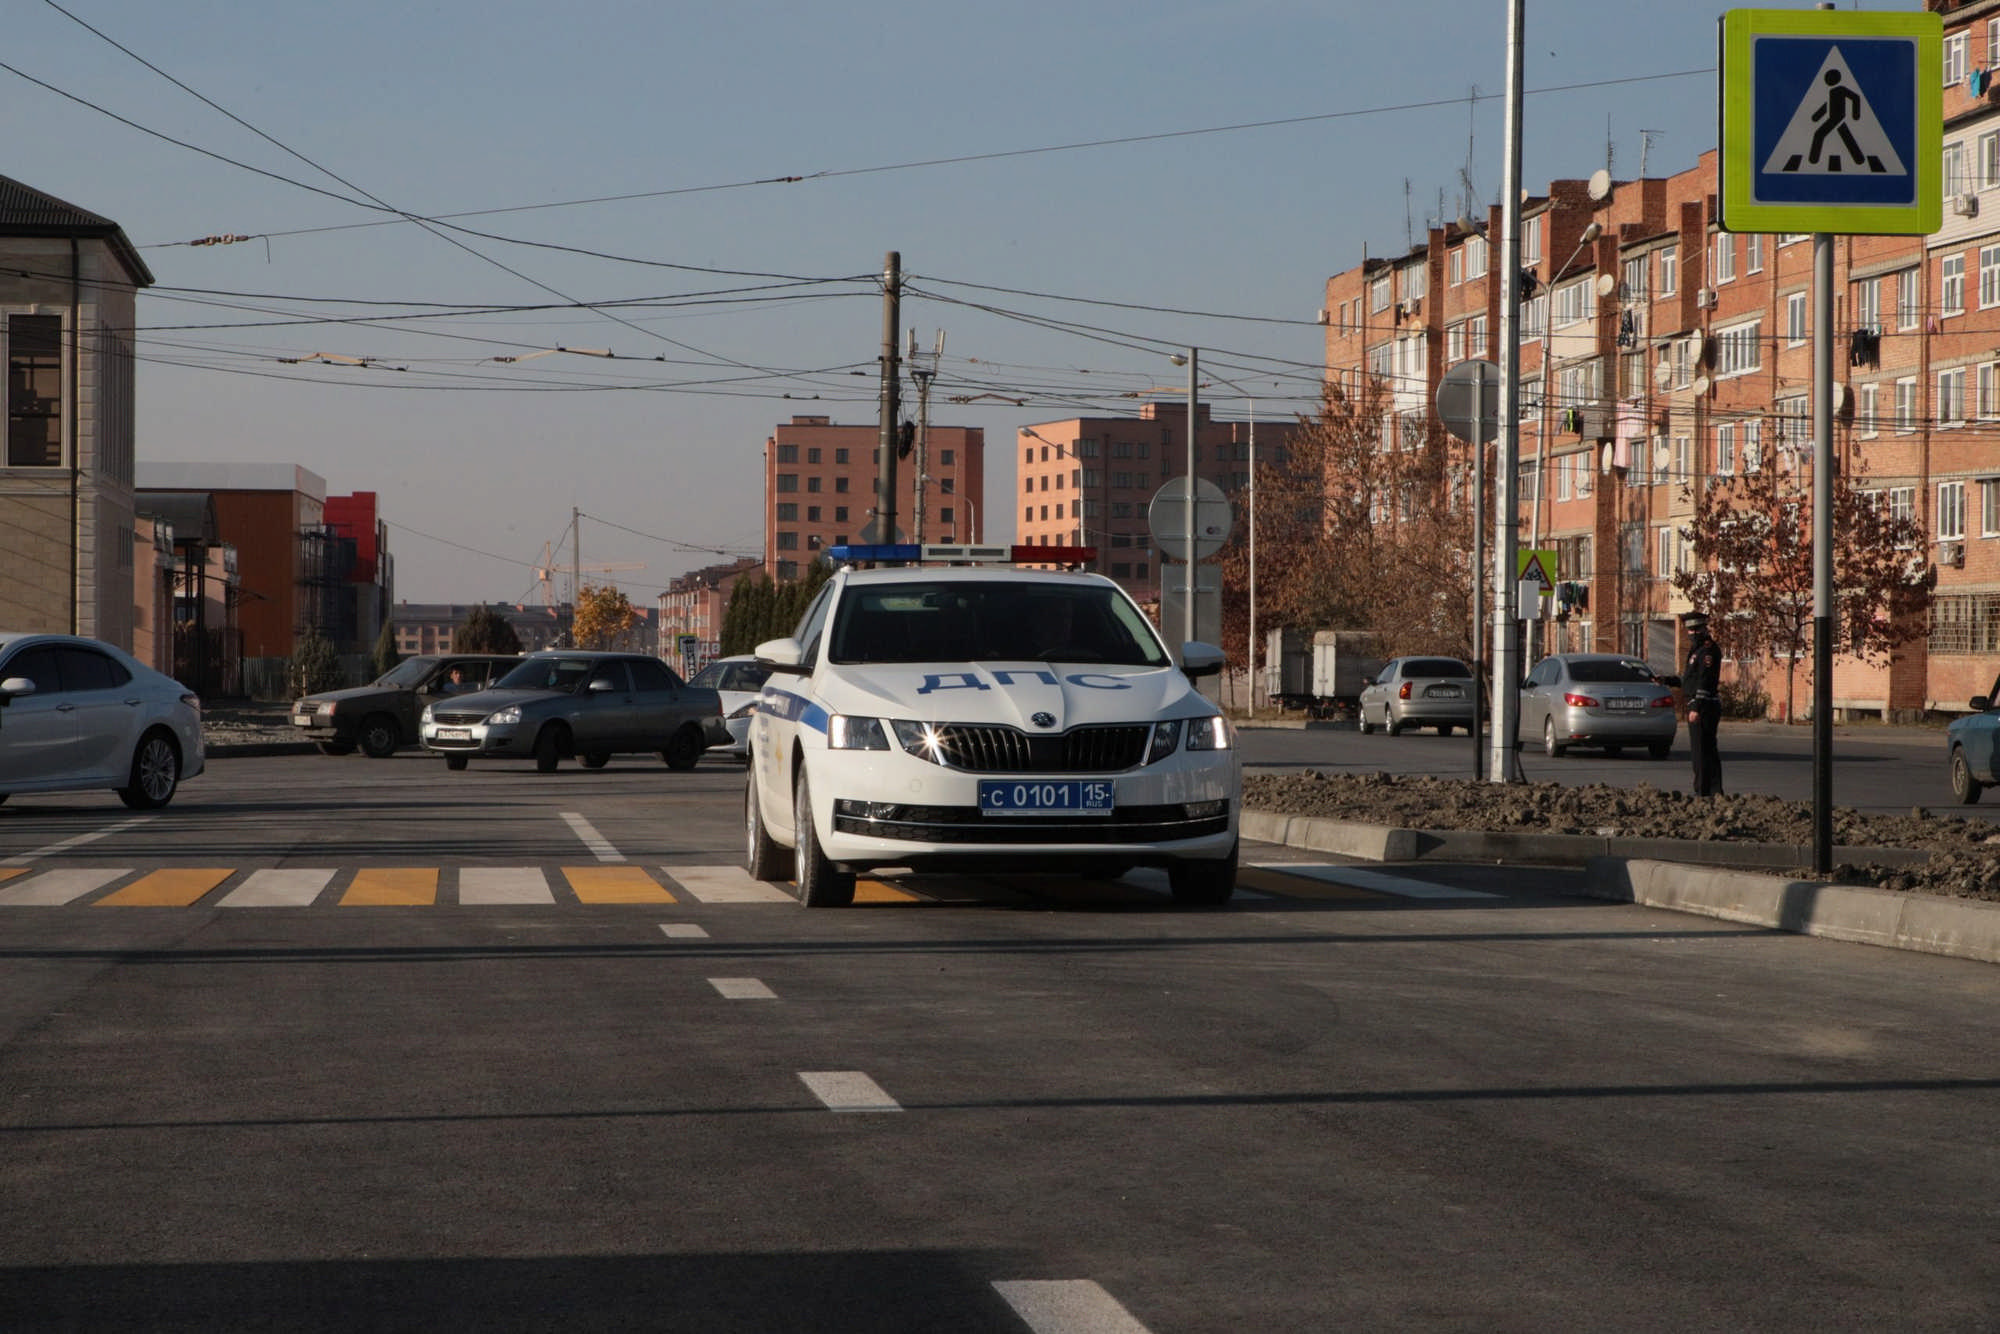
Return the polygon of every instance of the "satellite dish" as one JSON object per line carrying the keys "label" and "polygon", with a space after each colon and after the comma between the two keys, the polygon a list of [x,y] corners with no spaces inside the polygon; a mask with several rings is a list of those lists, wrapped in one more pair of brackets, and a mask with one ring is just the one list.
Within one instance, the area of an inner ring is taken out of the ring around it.
{"label": "satellite dish", "polygon": [[1837,383],[1832,386],[1832,409],[1836,414],[1844,410],[1847,405],[1849,397],[1848,385]]}
{"label": "satellite dish", "polygon": [[1692,361],[1698,361],[1702,355],[1704,336],[1698,332],[1688,334],[1683,343],[1686,356]]}
{"label": "satellite dish", "polygon": [[1612,472],[1614,464],[1614,448],[1612,444],[1607,443],[1602,446],[1600,472],[1607,476]]}
{"label": "satellite dish", "polygon": [[1666,389],[1670,384],[1672,373],[1671,365],[1667,361],[1663,360],[1657,364],[1654,376],[1655,386],[1661,389]]}
{"label": "satellite dish", "polygon": [[1613,187],[1612,177],[1608,170],[1600,169],[1591,175],[1587,184],[1588,195],[1593,201],[1602,202],[1611,195]]}
{"label": "satellite dish", "polygon": [[1601,297],[1609,297],[1616,288],[1618,280],[1611,273],[1603,273],[1597,278],[1595,286],[1597,295]]}
{"label": "satellite dish", "polygon": [[1697,376],[1692,385],[1693,392],[1697,395],[1706,394],[1710,388],[1710,381],[1708,376]]}

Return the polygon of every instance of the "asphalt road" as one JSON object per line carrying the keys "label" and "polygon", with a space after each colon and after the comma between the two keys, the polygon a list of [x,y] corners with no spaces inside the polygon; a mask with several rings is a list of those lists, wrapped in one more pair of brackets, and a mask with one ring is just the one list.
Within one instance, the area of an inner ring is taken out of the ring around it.
{"label": "asphalt road", "polygon": [[[14,798],[0,814],[0,1056],[0,1327],[14,1329],[526,1329],[1086,1331],[1991,1328],[2000,1322],[1999,1153],[2000,1061],[1990,1035],[2000,970],[1564,896],[1567,873],[1506,868],[1344,868],[1253,845],[1247,895],[1219,913],[1173,910],[1155,881],[894,881],[851,911],[732,899],[741,769],[706,764],[689,775],[628,759],[596,773],[477,766],[461,775],[414,757],[225,759],[142,824],[109,797]],[[133,902],[201,873],[225,873],[183,907]],[[587,901],[594,872],[622,874],[627,902]],[[538,883],[547,902],[504,901]]]}
{"label": "asphalt road", "polygon": [[[2000,820],[2000,793],[1970,807],[1959,806],[1951,794],[1943,730],[1908,727],[1845,727],[1836,729],[1833,748],[1833,804],[1877,813],[1908,814],[1916,807],[1943,814]],[[1247,769],[1312,767],[1332,772],[1428,773],[1473,778],[1474,742],[1461,730],[1447,739],[1427,730],[1392,738],[1381,732],[1364,736],[1350,726],[1323,725],[1307,728],[1243,728],[1242,745]],[[1812,799],[1813,746],[1810,728],[1724,723],[1719,733],[1726,791],[1760,793],[1801,801]],[[1555,759],[1528,745],[1520,754],[1521,771],[1529,780],[1578,785],[1592,783],[1691,790],[1691,766],[1684,726],[1669,758],[1657,762],[1632,749],[1613,759],[1597,751],[1575,750]]]}

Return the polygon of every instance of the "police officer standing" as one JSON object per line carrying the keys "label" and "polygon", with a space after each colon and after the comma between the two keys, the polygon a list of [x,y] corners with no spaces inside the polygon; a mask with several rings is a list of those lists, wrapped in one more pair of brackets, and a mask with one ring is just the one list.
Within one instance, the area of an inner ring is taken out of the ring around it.
{"label": "police officer standing", "polygon": [[1721,710],[1719,679],[1722,657],[1719,647],[1708,632],[1709,615],[1697,612],[1686,615],[1682,622],[1689,636],[1690,646],[1682,681],[1686,697],[1695,796],[1720,795],[1722,788],[1720,757],[1717,748],[1717,733]]}

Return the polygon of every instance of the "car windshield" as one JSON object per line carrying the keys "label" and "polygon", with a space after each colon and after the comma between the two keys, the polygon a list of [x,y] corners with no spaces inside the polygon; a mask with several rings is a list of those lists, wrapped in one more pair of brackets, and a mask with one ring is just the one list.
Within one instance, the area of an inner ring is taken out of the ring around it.
{"label": "car windshield", "polygon": [[576,693],[583,688],[598,660],[586,657],[551,656],[531,658],[511,670],[491,687],[497,689],[520,689],[551,690],[563,693]]}
{"label": "car windshield", "polygon": [[437,659],[411,659],[400,663],[377,679],[374,685],[399,688],[413,688],[424,680],[437,665]]}
{"label": "car windshield", "polygon": [[1604,659],[1573,660],[1569,665],[1569,679],[1576,682],[1605,683],[1653,683],[1655,678],[1649,667],[1642,663],[1626,660]]}
{"label": "car windshield", "polygon": [[1162,667],[1171,661],[1142,615],[1113,586],[1085,583],[941,579],[849,587],[837,608],[829,649],[830,661],[846,664],[1036,660]]}
{"label": "car windshield", "polygon": [[1445,658],[1411,659],[1405,663],[1403,673],[1406,678],[1468,678],[1471,674],[1469,667],[1461,661]]}

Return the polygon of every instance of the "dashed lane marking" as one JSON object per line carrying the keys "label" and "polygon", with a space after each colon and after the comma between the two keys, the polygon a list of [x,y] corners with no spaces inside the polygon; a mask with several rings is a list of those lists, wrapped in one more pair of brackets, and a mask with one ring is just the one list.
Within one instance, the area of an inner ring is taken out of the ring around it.
{"label": "dashed lane marking", "polygon": [[155,817],[148,815],[124,820],[100,830],[78,835],[44,847],[6,858],[3,864],[8,866],[27,865],[39,859],[69,850],[147,823]]}
{"label": "dashed lane marking", "polygon": [[553,904],[555,900],[542,869],[532,867],[466,867],[458,871],[458,902],[462,905],[486,906],[501,905]]}
{"label": "dashed lane marking", "polygon": [[626,859],[612,844],[599,833],[582,814],[574,812],[562,812],[561,817],[584,844],[601,862],[622,862]]}
{"label": "dashed lane marking", "polygon": [[339,900],[340,906],[428,906],[436,903],[439,872],[436,868],[362,868],[356,872],[349,886]]}
{"label": "dashed lane marking", "polygon": [[63,906],[132,873],[129,868],[74,868],[41,872],[0,889],[0,904],[16,906]]}
{"label": "dashed lane marking", "polygon": [[191,905],[226,881],[234,872],[233,868],[170,868],[151,871],[133,882],[96,901],[95,906],[132,906],[185,907]]}
{"label": "dashed lane marking", "polygon": [[672,903],[678,900],[641,866],[594,866],[590,867],[564,867],[563,872],[579,902],[596,904],[617,903]]}
{"label": "dashed lane marking", "polygon": [[698,925],[690,923],[661,923],[660,928],[665,936],[672,938],[708,938],[708,932]]}
{"label": "dashed lane marking", "polygon": [[311,906],[336,873],[333,869],[301,868],[267,868],[251,872],[241,885],[225,894],[216,906],[229,908],[296,907]]}
{"label": "dashed lane marking", "polygon": [[857,1071],[824,1071],[820,1072],[800,1072],[799,1077],[829,1110],[842,1113],[899,1112],[905,1110],[865,1073]]}
{"label": "dashed lane marking", "polygon": [[796,903],[795,897],[776,886],[753,878],[740,867],[728,865],[662,868],[664,874],[692,898],[702,903]]}
{"label": "dashed lane marking", "polygon": [[777,999],[776,994],[761,980],[753,978],[710,978],[709,982],[723,998],[735,1000]]}
{"label": "dashed lane marking", "polygon": [[1321,864],[1280,863],[1283,873],[1351,888],[1415,899],[1496,899],[1504,896],[1488,892],[1460,888],[1348,866]]}
{"label": "dashed lane marking", "polygon": [[1099,1284],[1088,1280],[1022,1280],[993,1282],[993,1287],[1034,1334],[1149,1334],[1145,1327]]}

